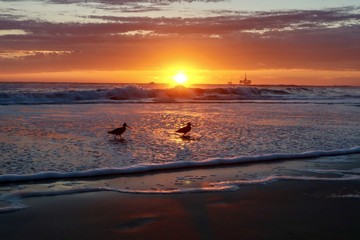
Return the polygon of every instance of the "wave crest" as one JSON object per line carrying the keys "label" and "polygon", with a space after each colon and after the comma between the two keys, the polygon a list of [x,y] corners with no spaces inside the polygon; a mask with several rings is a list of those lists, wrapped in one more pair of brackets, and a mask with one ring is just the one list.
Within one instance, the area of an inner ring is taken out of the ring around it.
{"label": "wave crest", "polygon": [[178,86],[173,88],[160,88],[146,87],[135,85],[119,86],[109,86],[106,88],[97,88],[91,84],[90,90],[88,86],[78,85],[58,88],[54,88],[49,86],[43,87],[36,86],[17,88],[12,85],[9,87],[4,87],[0,92],[0,105],[25,104],[62,104],[98,102],[102,103],[111,102],[132,101],[143,102],[162,102],[178,100],[192,101],[217,100],[283,100],[346,99],[360,99],[360,92],[356,89],[352,88],[330,87],[305,87],[253,86],[249,87],[239,86],[227,86],[212,88],[186,88],[182,86]]}
{"label": "wave crest", "polygon": [[336,156],[360,153],[360,146],[359,146],[348,149],[339,149],[327,151],[314,151],[290,154],[280,153],[260,155],[250,156],[241,156],[229,158],[213,158],[200,161],[188,161],[170,162],[162,164],[147,164],[121,168],[105,168],[74,172],[42,172],[34,174],[23,175],[15,174],[10,174],[0,175],[0,183],[26,181],[38,180],[57,179],[89,177],[93,177],[113,175],[147,173],[157,171],[176,170],[188,168],[196,168],[214,166],[220,166],[232,164],[251,163],[271,161],[313,158],[325,156]]}

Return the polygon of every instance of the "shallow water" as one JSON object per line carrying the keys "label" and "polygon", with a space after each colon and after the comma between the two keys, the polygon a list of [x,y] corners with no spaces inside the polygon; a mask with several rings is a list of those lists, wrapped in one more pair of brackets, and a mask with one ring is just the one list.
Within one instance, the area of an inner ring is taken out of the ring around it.
{"label": "shallow water", "polygon": [[[360,108],[355,104],[289,103],[260,102],[244,103],[229,103],[152,103],[17,105],[0,106],[0,147],[1,151],[0,170],[0,213],[15,211],[28,207],[23,203],[23,198],[103,191],[112,191],[126,193],[165,194],[240,190],[242,185],[255,184],[267,184],[276,181],[360,181],[360,123]],[[125,122],[132,127],[124,133],[122,139],[116,139],[106,132],[120,126]],[[174,133],[178,128],[183,126],[190,121],[194,126],[186,139]],[[345,198],[359,197],[358,192],[334,193],[328,197]]]}
{"label": "shallow water", "polygon": [[[158,89],[129,86],[121,87],[92,85],[64,84],[2,84],[7,87],[0,91],[0,213],[25,209],[24,198],[89,192],[108,191],[137,194],[166,194],[223,191],[235,191],[248,184],[267,184],[278,181],[360,181],[360,115],[359,88],[271,87],[253,87],[249,88],[216,86],[204,89]],[[106,132],[121,126],[125,122],[132,127],[123,134],[122,139],[116,139]],[[174,132],[190,121],[194,126],[186,139]],[[359,198],[359,192],[335,192],[329,197],[344,198]],[[126,100],[112,100],[113,97]]]}
{"label": "shallow water", "polygon": [[[106,168],[119,168],[142,164],[162,164],[170,162],[193,161],[202,161],[214,158],[228,158],[280,153],[290,154],[314,151],[352,148],[360,145],[360,110],[357,106],[345,105],[302,104],[274,104],[252,103],[233,104],[229,103],[180,103],[154,104],[139,103],[133,104],[58,105],[0,106],[1,121],[0,146],[2,158],[0,165],[0,174],[30,174],[53,171],[60,172],[70,172]],[[116,140],[106,132],[120,126],[125,122],[131,126],[125,133],[122,140]],[[177,128],[184,126],[188,121],[195,125],[190,133],[191,138],[184,139],[174,133]]]}
{"label": "shallow water", "polygon": [[[224,166],[165,171],[149,172],[142,174],[111,175],[109,176],[68,179],[66,180],[47,180],[4,184],[0,184],[0,213],[6,213],[20,210],[30,207],[24,203],[27,198],[93,192],[111,192],[137,194],[183,194],[217,192],[242,191],[242,186],[265,184],[270,184],[281,181],[298,181],[307,182],[312,181],[333,183],[338,182],[360,182],[360,154],[352,154],[350,155],[337,156],[303,159],[295,159],[279,161],[250,163]],[[340,190],[329,191],[321,197],[327,198],[354,199],[360,199],[360,192],[359,188],[344,188]]]}

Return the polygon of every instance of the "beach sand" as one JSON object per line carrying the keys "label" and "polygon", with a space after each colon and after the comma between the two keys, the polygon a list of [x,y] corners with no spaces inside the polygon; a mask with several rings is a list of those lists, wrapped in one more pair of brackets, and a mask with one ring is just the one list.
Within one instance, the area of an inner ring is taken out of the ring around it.
{"label": "beach sand", "polygon": [[240,186],[239,190],[232,192],[173,194],[128,194],[112,192],[100,192],[44,197],[36,197],[24,199],[25,203],[32,207],[19,211],[0,214],[0,239],[108,239],[219,239],[319,239],[360,239],[360,209],[359,198],[345,198],[332,196],[359,193],[360,189],[358,182],[347,181],[343,182],[281,181],[276,183]]}

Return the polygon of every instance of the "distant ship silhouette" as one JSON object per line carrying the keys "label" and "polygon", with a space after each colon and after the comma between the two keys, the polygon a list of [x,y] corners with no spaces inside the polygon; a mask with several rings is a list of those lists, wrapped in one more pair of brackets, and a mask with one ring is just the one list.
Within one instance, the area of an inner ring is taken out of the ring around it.
{"label": "distant ship silhouette", "polygon": [[247,78],[246,72],[245,75],[244,79],[239,81],[240,84],[247,85],[251,85],[251,83],[252,81],[248,79]]}

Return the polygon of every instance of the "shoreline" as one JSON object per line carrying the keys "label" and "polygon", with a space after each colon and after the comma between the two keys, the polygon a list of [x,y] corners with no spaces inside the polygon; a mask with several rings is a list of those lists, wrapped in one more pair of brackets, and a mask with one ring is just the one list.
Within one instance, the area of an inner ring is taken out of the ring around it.
{"label": "shoreline", "polygon": [[241,186],[239,190],[232,192],[178,194],[132,194],[108,192],[101,192],[45,197],[35,197],[24,199],[25,203],[32,206],[21,211],[0,214],[0,235],[6,239],[77,239],[81,238],[94,239],[241,239],[359,239],[360,233],[358,226],[360,209],[359,198],[352,198],[330,197],[334,195],[360,194],[360,187],[356,181],[342,182],[316,182],[282,181],[277,183]]}
{"label": "shoreline", "polygon": [[[178,171],[168,171],[146,174],[101,178],[77,179],[7,184],[2,187],[2,194],[14,194],[11,203],[20,206],[25,203],[28,207],[18,211],[4,212],[0,214],[0,236],[7,240],[38,239],[101,239],[105,240],[122,239],[132,240],[149,239],[195,240],[200,239],[210,240],[237,239],[271,240],[286,239],[309,239],[326,240],[331,239],[356,240],[360,238],[360,230],[358,226],[360,219],[360,188],[358,176],[360,154],[304,159],[223,166],[218,168],[211,167]],[[207,188],[211,183],[238,183],[238,188],[234,191],[200,192],[188,192],[187,189]],[[283,178],[277,181],[266,181],[247,184],[246,181],[265,179],[269,176],[288,176],[293,178]],[[128,190],[130,192],[102,191],[77,191],[86,188],[94,189],[103,188]],[[183,189],[182,193],[162,193],[156,192],[176,188]],[[0,202],[0,207],[7,207],[6,202]],[[347,176],[355,176],[356,180],[348,180]],[[142,190],[150,190],[150,193],[142,193]],[[305,180],[296,180],[300,176]]]}
{"label": "shoreline", "polygon": [[164,173],[178,172],[207,169],[217,169],[232,167],[238,168],[242,166],[253,164],[277,164],[282,162],[299,161],[330,157],[341,157],[354,156],[360,158],[360,145],[345,149],[339,149],[324,151],[311,151],[299,153],[281,153],[247,156],[243,156],[223,158],[212,158],[202,161],[195,162],[184,161],[170,162],[159,164],[152,164],[146,165],[142,164],[133,166],[128,166],[121,168],[100,168],[91,170],[87,170],[75,172],[43,172],[23,175],[9,174],[0,175],[0,185],[10,183],[15,183],[19,184],[34,181],[51,181],[62,180],[98,178],[125,177],[133,175],[142,175]]}

